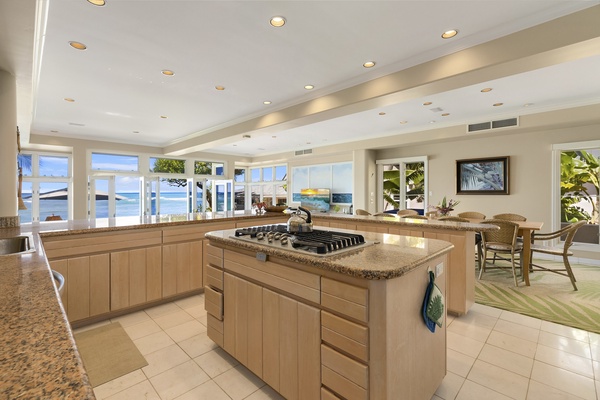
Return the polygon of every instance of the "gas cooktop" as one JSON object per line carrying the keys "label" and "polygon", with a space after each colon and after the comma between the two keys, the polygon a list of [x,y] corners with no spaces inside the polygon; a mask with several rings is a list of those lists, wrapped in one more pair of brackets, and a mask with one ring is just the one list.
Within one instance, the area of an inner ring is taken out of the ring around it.
{"label": "gas cooktop", "polygon": [[277,248],[308,253],[315,255],[324,256],[334,255],[353,250],[374,244],[372,242],[367,242],[361,234],[315,229],[311,232],[305,232],[293,233],[287,232],[287,224],[278,224],[276,225],[266,225],[237,229],[233,238]]}

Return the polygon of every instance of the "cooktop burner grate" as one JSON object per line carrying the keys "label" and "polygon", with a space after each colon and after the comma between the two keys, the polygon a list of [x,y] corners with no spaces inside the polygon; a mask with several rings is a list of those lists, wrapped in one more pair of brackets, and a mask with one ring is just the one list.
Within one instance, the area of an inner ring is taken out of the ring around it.
{"label": "cooktop burner grate", "polygon": [[350,233],[315,229],[311,232],[288,233],[286,224],[280,224],[276,225],[269,225],[259,226],[237,229],[234,234],[238,238],[248,239],[252,241],[264,241],[266,238],[266,244],[272,244],[279,241],[280,246],[287,246],[288,240],[292,248],[303,250],[322,255],[331,253],[361,245],[367,244],[363,236],[359,234]]}

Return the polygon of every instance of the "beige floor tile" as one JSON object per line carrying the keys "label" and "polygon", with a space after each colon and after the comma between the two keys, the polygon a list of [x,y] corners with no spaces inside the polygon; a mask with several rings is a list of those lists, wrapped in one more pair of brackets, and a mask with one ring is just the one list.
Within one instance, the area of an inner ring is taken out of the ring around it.
{"label": "beige floor tile", "polygon": [[543,331],[541,331],[538,343],[546,346],[570,353],[582,357],[591,358],[591,346],[586,342],[580,341],[551,333]]}
{"label": "beige floor tile", "polygon": [[503,349],[508,350],[526,357],[534,358],[537,347],[536,343],[505,333],[494,331],[492,331],[488,339],[487,343]]}
{"label": "beige floor tile", "polygon": [[207,315],[205,312],[204,315],[197,317],[196,319],[205,326],[207,326]]}
{"label": "beige floor tile", "polygon": [[499,319],[493,330],[511,335],[512,335],[521,339],[532,341],[537,343],[540,332],[540,330],[523,325],[515,323],[510,321],[504,320]]}
{"label": "beige floor tile", "polygon": [[265,385],[243,400],[285,400],[285,398],[279,394],[273,389],[267,385]]}
{"label": "beige floor tile", "polygon": [[461,336],[469,338],[476,340],[480,342],[485,342],[492,330],[492,327],[483,327],[476,325],[473,323],[469,323],[462,320],[455,320],[448,328],[448,332],[452,332]]}
{"label": "beige floor tile", "polygon": [[431,399],[432,400],[445,400],[440,397],[434,394]]}
{"label": "beige floor tile", "polygon": [[218,347],[206,334],[205,332],[178,343],[179,345],[191,358],[195,358]]}
{"label": "beige floor tile", "polygon": [[595,382],[596,390],[596,395],[597,399],[600,399],[600,380],[596,380]]}
{"label": "beige floor tile", "polygon": [[546,346],[538,344],[535,359],[542,362],[588,377],[593,379],[594,377],[593,367],[591,359],[578,356]]}
{"label": "beige floor tile", "polygon": [[212,379],[201,385],[184,394],[175,400],[232,400]]}
{"label": "beige floor tile", "polygon": [[139,369],[128,374],[124,375],[106,383],[101,385],[94,388],[94,392],[97,400],[101,400],[113,395],[135,385],[144,381],[147,379],[144,373]]}
{"label": "beige floor tile", "polygon": [[190,357],[177,345],[174,344],[150,354],[146,355],[145,358],[149,365],[142,368],[145,375],[150,378],[174,367],[190,360]]}
{"label": "beige floor tile", "polygon": [[110,324],[111,322],[110,320],[106,320],[97,323],[78,328],[72,331],[75,333],[79,333],[87,331],[93,329],[97,328],[104,325]]}
{"label": "beige floor tile", "polygon": [[198,294],[200,295],[195,295],[191,296],[178,300],[174,301],[174,303],[184,310],[188,308],[199,306],[204,306],[204,295],[202,294]]}
{"label": "beige floor tile", "polygon": [[469,380],[502,394],[510,397],[516,400],[525,400],[529,381],[529,379],[520,375],[480,360],[476,360],[467,378]]}
{"label": "beige floor tile", "polygon": [[593,332],[588,332],[589,339],[591,344],[593,344],[600,345],[600,334]]}
{"label": "beige floor tile", "polygon": [[541,383],[588,400],[596,400],[596,395],[594,380],[577,374],[536,360],[533,367],[531,379]]}
{"label": "beige floor tile", "polygon": [[141,338],[162,331],[162,329],[151,319],[147,319],[149,320],[133,325],[124,328],[127,333],[132,340],[140,339]]}
{"label": "beige floor tile", "polygon": [[176,342],[180,342],[207,331],[207,328],[199,322],[195,320],[192,320],[165,330],[166,333]]}
{"label": "beige floor tile", "polygon": [[575,328],[546,321],[542,321],[541,326],[541,330],[547,332],[556,334],[562,336],[581,341],[588,342],[589,344],[590,338],[588,332]]}
{"label": "beige floor tile", "polygon": [[162,400],[171,400],[210,380],[210,377],[194,362],[190,360],[155,376],[149,379],[152,384],[160,396]]}
{"label": "beige floor tile", "polygon": [[148,379],[142,382],[124,390],[114,395],[107,398],[107,400],[131,400],[135,399],[154,400],[161,400],[159,396],[152,386]]}
{"label": "beige floor tile", "polygon": [[446,326],[448,327],[456,318],[456,316],[449,314],[447,314],[446,317]]}
{"label": "beige floor tile", "polygon": [[594,377],[595,380],[600,380],[600,361],[593,361]]}
{"label": "beige floor tile", "polygon": [[479,341],[469,338],[463,336],[458,334],[447,330],[447,348],[451,349],[471,357],[476,358],[483,347],[484,342]]}
{"label": "beige floor tile", "polygon": [[498,317],[488,315],[485,313],[471,310],[470,309],[468,313],[458,318],[457,321],[468,324],[477,326],[483,328],[493,329],[496,323],[497,323]]}
{"label": "beige floor tile", "polygon": [[170,346],[176,343],[162,330],[161,331],[142,337],[133,341],[136,346],[142,355],[146,355],[152,353],[161,349]]}
{"label": "beige floor tile", "polygon": [[487,344],[483,348],[478,358],[478,359],[489,363],[496,366],[529,378],[532,370],[534,360],[531,358],[523,356],[508,350]]}
{"label": "beige floor tile", "polygon": [[448,371],[439,387],[436,389],[435,395],[445,400],[451,400],[455,399],[466,379],[462,377]]}
{"label": "beige floor tile", "polygon": [[477,400],[481,399],[490,400],[511,400],[511,398],[486,387],[483,386],[469,380],[466,380],[460,390],[455,400]]}
{"label": "beige floor tile", "polygon": [[496,318],[500,318],[499,317],[503,311],[499,309],[488,306],[475,303],[475,305],[474,303],[469,311],[469,313],[472,311]]}
{"label": "beige floor tile", "polygon": [[201,318],[206,317],[207,312],[204,307],[204,305],[200,305],[202,306],[198,306],[187,308],[184,310],[194,318],[197,319]]}
{"label": "beige floor tile", "polygon": [[241,365],[236,366],[213,379],[233,400],[240,400],[245,398],[263,386],[265,385],[261,380]]}
{"label": "beige floor tile", "polygon": [[532,328],[536,329],[540,329],[541,325],[541,320],[528,316],[508,311],[503,311],[499,318],[499,319],[512,322]]}
{"label": "beige floor tile", "polygon": [[111,319],[111,322],[119,322],[123,328],[140,323],[146,321],[150,319],[148,315],[144,311],[135,312]]}
{"label": "beige floor tile", "polygon": [[466,378],[472,366],[476,359],[451,349],[447,349],[447,369],[448,371],[460,376]]}
{"label": "beige floor tile", "polygon": [[157,306],[144,310],[151,318],[155,318],[172,313],[182,311],[182,309],[174,303],[172,301],[171,303],[167,303]]}
{"label": "beige floor tile", "polygon": [[194,319],[191,315],[184,311],[180,309],[179,311],[159,316],[153,318],[156,323],[164,330],[177,326],[190,321],[193,321]]}
{"label": "beige floor tile", "polygon": [[221,374],[238,365],[239,363],[236,359],[231,356],[221,348],[216,348],[193,359],[211,378],[213,378]]}
{"label": "beige floor tile", "polygon": [[600,344],[593,343],[591,344],[590,345],[591,355],[592,359],[596,361],[600,361]]}
{"label": "beige floor tile", "polygon": [[581,400],[581,398],[541,383],[531,380],[529,386],[527,400]]}

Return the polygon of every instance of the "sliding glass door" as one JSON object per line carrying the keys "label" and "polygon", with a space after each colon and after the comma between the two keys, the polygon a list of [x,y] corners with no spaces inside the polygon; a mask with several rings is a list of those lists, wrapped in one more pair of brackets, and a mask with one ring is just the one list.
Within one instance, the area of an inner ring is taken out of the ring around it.
{"label": "sliding glass door", "polygon": [[412,157],[406,158],[382,160],[377,160],[378,171],[379,193],[379,198],[378,211],[387,211],[399,209],[414,209],[424,213],[427,206],[427,157]]}

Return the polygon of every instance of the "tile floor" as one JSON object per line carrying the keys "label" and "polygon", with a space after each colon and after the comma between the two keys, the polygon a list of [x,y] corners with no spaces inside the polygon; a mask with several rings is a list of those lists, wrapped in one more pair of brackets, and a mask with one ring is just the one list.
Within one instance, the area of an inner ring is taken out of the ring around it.
{"label": "tile floor", "polygon": [[[448,371],[444,380],[431,400],[468,400],[525,399],[532,400],[563,399],[579,399],[600,400],[600,335],[579,330],[476,304],[467,315],[457,318],[448,317]],[[113,319],[120,322],[148,362],[148,366],[95,388],[97,399],[118,399],[237,400],[283,399],[279,395],[213,343],[206,335],[206,313],[203,306],[203,294]],[[91,329],[100,323],[79,330]]]}

